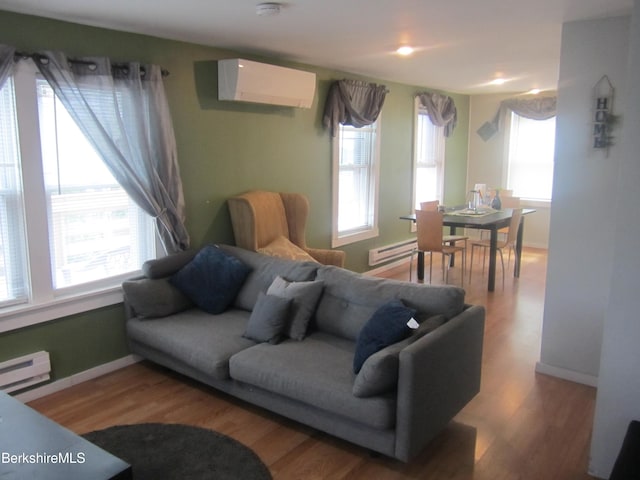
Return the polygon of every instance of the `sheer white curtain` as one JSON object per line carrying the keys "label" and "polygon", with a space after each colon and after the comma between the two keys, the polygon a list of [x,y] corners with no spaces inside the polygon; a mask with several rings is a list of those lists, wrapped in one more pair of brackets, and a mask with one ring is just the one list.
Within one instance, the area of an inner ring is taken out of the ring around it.
{"label": "sheer white curtain", "polygon": [[35,57],[38,68],[79,127],[100,155],[114,177],[140,208],[154,217],[165,249],[170,253],[186,249],[189,245],[189,236],[184,225],[184,201],[173,128],[162,81],[162,72],[159,66],[134,63],[113,65],[108,58],[96,58],[70,59],[62,52],[46,52]]}
{"label": "sheer white curtain", "polygon": [[1,89],[6,80],[11,74],[13,70],[15,48],[11,46],[5,45],[0,44],[0,87]]}

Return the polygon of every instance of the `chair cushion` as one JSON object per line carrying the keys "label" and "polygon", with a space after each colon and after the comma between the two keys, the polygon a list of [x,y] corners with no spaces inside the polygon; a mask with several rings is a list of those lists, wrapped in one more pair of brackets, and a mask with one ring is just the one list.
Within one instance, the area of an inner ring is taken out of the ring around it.
{"label": "chair cushion", "polygon": [[352,393],[352,389],[354,376],[351,367],[354,349],[353,342],[320,332],[308,335],[303,342],[286,340],[277,345],[259,344],[232,356],[229,363],[231,378],[274,393],[287,397],[375,428],[391,428],[395,423],[396,406],[395,395],[389,394],[365,398],[357,398]]}
{"label": "chair cushion", "polygon": [[235,298],[237,293],[245,280],[251,269],[240,260],[213,245],[207,245],[197,253],[193,259],[170,278],[171,284],[177,287],[199,307],[209,313],[216,314],[223,313]]}
{"label": "chair cushion", "polygon": [[291,242],[291,241],[283,236],[279,236],[267,245],[257,249],[257,252],[276,257],[300,261],[308,261],[317,262],[314,258],[304,250]]}
{"label": "chair cushion", "polygon": [[384,348],[405,338],[411,333],[411,328],[407,325],[416,313],[416,310],[408,308],[399,300],[393,300],[379,308],[372,316],[359,333],[357,340],[353,363],[353,371],[357,374],[366,360],[373,354]]}

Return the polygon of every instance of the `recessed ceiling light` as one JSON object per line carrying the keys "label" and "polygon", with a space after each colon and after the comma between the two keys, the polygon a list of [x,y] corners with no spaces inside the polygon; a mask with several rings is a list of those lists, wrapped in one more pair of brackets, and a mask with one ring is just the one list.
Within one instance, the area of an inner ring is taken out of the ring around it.
{"label": "recessed ceiling light", "polygon": [[259,16],[273,16],[279,14],[281,8],[281,4],[277,3],[261,3],[256,6],[256,14]]}
{"label": "recessed ceiling light", "polygon": [[406,56],[410,55],[414,52],[414,48],[408,45],[406,45],[399,47],[396,51],[396,53],[402,56]]}
{"label": "recessed ceiling light", "polygon": [[497,78],[489,82],[490,85],[503,85],[506,81],[506,79],[502,78]]}

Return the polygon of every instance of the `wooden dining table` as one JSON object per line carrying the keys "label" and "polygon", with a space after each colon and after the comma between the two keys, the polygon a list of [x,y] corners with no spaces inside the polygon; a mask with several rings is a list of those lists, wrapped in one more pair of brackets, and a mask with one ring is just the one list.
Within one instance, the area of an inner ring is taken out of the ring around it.
{"label": "wooden dining table", "polygon": [[[509,226],[514,209],[508,208],[488,213],[480,211],[476,212],[459,207],[457,208],[448,208],[444,210],[443,225],[450,227],[450,234],[455,235],[458,228],[468,228],[490,231],[490,249],[488,283],[488,291],[495,291],[497,248],[498,230]],[[515,258],[514,277],[519,277],[520,273],[523,233],[525,216],[535,212],[535,209],[526,208],[522,210],[522,215],[517,234]],[[424,253],[419,251],[418,260],[418,279],[424,280]],[[416,217],[415,213],[401,216],[401,219],[415,221]]]}

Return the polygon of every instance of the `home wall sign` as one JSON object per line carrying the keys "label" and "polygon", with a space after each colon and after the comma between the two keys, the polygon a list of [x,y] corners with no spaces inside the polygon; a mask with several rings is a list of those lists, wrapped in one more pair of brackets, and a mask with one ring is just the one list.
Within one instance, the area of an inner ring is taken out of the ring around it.
{"label": "home wall sign", "polygon": [[616,118],[612,111],[613,107],[614,89],[612,84],[607,75],[604,75],[596,84],[594,88],[594,99],[593,134],[592,145],[594,149],[606,149],[608,154],[608,149],[613,143],[612,131]]}

